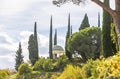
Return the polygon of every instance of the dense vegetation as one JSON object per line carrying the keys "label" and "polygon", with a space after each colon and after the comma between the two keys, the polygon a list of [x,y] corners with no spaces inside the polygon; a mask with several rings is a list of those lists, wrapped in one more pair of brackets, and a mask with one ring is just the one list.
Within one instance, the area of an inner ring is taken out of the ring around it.
{"label": "dense vegetation", "polygon": [[[37,31],[37,26],[35,21],[34,30],[34,34],[31,34],[29,38],[28,45],[30,63],[23,63],[23,57],[21,53],[22,53],[21,43],[20,42],[19,47],[16,53],[16,63],[15,67],[17,71],[18,72],[11,72],[10,70],[6,69],[0,70],[0,79],[120,79],[120,52],[117,53],[120,47],[120,45],[118,49],[118,42],[120,42],[119,39],[116,38],[120,36],[120,35],[116,35],[116,33],[119,34],[119,30],[118,32],[117,29],[115,33],[115,27],[119,27],[120,26],[116,25],[120,23],[115,19],[119,20],[119,19],[113,16],[118,11],[118,8],[114,14],[113,15],[109,5],[109,0],[104,0],[104,3],[99,0],[91,0],[98,4],[103,3],[101,6],[106,10],[103,13],[103,26],[102,31],[101,31],[100,27],[90,27],[90,26],[87,14],[85,14],[85,15],[79,29],[79,31],[72,34],[72,28],[70,24],[70,15],[69,13],[68,20],[68,28],[66,36],[65,49],[65,55],[63,55],[55,59],[53,59],[52,50],[52,44],[57,45],[57,30],[55,33],[54,42],[53,44],[52,36],[52,17],[51,15],[50,24],[50,28],[49,47],[49,57],[47,58],[39,58],[38,51]],[[72,0],[72,2],[77,1],[85,1],[83,0]],[[113,24],[111,17],[112,19],[113,17],[114,23]],[[116,0],[116,2],[120,3],[120,1]],[[103,40],[101,40],[101,36],[103,36]],[[100,26],[99,22],[97,26]],[[63,3],[67,1],[65,0],[64,0]],[[61,1],[63,0],[60,0],[57,2]],[[118,13],[116,16],[118,15],[119,17]],[[103,6],[106,5],[108,6]],[[103,50],[102,48],[103,45]]]}

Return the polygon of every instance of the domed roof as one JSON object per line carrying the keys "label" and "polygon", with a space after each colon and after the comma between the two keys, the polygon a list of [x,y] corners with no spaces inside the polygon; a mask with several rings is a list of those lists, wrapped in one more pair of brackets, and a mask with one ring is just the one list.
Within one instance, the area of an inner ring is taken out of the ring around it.
{"label": "domed roof", "polygon": [[64,51],[64,50],[61,46],[57,45],[54,45],[53,50],[54,51]]}

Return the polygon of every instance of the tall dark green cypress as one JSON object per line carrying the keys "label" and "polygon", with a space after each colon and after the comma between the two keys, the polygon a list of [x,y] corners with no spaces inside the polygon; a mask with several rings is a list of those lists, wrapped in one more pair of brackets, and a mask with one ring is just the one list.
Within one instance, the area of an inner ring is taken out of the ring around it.
{"label": "tall dark green cypress", "polygon": [[72,57],[72,55],[70,51],[68,51],[67,46],[67,42],[71,34],[70,23],[70,15],[69,13],[68,20],[68,28],[66,38],[65,47],[65,51],[66,55],[70,60]]}
{"label": "tall dark green cypress", "polygon": [[54,45],[57,45],[57,29],[55,29],[54,41]]}
{"label": "tall dark green cypress", "polygon": [[71,36],[72,34],[72,25],[71,27]]}
{"label": "tall dark green cypress", "polygon": [[[103,55],[106,57],[112,56],[113,55],[112,50],[112,44],[110,35],[111,25],[111,17],[109,13],[104,10],[103,11],[103,23],[102,30],[103,36],[102,40],[103,44]],[[109,6],[109,0],[104,0],[104,4],[106,4],[106,6]]]}
{"label": "tall dark green cypress", "polygon": [[98,11],[98,27],[100,27],[100,13]]}
{"label": "tall dark green cypress", "polygon": [[87,27],[90,27],[89,20],[87,14],[85,14],[84,18],[80,26],[79,30],[83,29]]}
{"label": "tall dark green cypress", "polygon": [[16,55],[15,62],[16,60],[15,67],[15,68],[18,72],[18,68],[23,62],[23,57],[22,52],[21,41],[19,44],[19,47],[16,53]]}
{"label": "tall dark green cypress", "polygon": [[37,34],[37,25],[35,21],[34,28],[34,34],[31,34],[29,38],[28,45],[29,43],[28,47],[29,53],[29,58],[30,60],[32,65],[34,65],[36,61],[37,61],[39,57],[38,52],[38,47]]}
{"label": "tall dark green cypress", "polygon": [[35,52],[35,57],[36,61],[37,61],[39,57],[38,50],[38,46],[37,33],[37,23],[35,21],[34,28],[34,37],[35,45],[34,49],[35,47],[35,51],[34,54]]}
{"label": "tall dark green cypress", "polygon": [[53,57],[52,50],[52,17],[51,15],[50,24],[50,29],[49,42],[49,56],[52,60]]}

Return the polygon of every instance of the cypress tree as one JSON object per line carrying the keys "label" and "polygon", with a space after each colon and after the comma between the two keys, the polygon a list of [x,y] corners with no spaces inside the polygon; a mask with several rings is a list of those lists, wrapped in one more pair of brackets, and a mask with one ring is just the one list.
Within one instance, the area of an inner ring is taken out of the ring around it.
{"label": "cypress tree", "polygon": [[65,51],[66,55],[70,60],[72,58],[72,54],[70,52],[67,48],[67,42],[71,34],[70,23],[70,15],[69,13],[68,20],[68,28],[66,38],[65,47]]}
{"label": "cypress tree", "polygon": [[71,36],[72,34],[72,25],[71,27]]}
{"label": "cypress tree", "polygon": [[100,13],[98,11],[98,27],[100,27]]}
{"label": "cypress tree", "polygon": [[52,50],[52,17],[51,15],[50,24],[50,29],[49,42],[49,56],[52,60],[53,57]]}
{"label": "cypress tree", "polygon": [[15,67],[15,68],[18,72],[18,68],[23,62],[23,57],[22,53],[21,42],[19,43],[19,47],[16,53],[16,55],[15,62],[16,60]]}
{"label": "cypress tree", "polygon": [[55,29],[54,41],[54,45],[57,45],[57,29]]}
{"label": "cypress tree", "polygon": [[36,31],[37,25],[35,21],[34,28],[34,34],[31,34],[29,38],[28,45],[29,43],[28,47],[29,53],[29,58],[31,62],[32,65],[34,65],[36,61],[37,61],[39,57],[38,52],[38,47],[37,34],[37,29]]}
{"label": "cypress tree", "polygon": [[35,57],[36,61],[37,61],[39,57],[38,52],[38,46],[37,33],[37,23],[35,21],[34,28],[34,37],[35,45],[34,49],[35,47],[35,51],[34,54],[35,52]]}
{"label": "cypress tree", "polygon": [[87,27],[90,27],[89,20],[87,14],[85,14],[84,18],[80,26],[79,30],[83,29]]}
{"label": "cypress tree", "polygon": [[[103,55],[106,57],[112,56],[113,55],[112,50],[112,44],[110,35],[111,25],[111,17],[109,13],[104,10],[103,11],[103,23],[102,30],[103,36],[102,40],[103,44]],[[104,0],[104,4],[107,6],[109,6],[109,0]]]}

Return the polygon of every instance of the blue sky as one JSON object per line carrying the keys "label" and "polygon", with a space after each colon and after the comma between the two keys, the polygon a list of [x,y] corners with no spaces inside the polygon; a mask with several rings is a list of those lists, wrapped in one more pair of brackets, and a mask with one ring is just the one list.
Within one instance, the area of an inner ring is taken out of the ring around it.
{"label": "blue sky", "polygon": [[[53,18],[53,31],[56,27],[58,31],[58,44],[62,46],[64,48],[65,37],[67,29],[67,25],[68,15],[70,12],[71,16],[71,24],[73,27],[73,32],[77,32],[85,13],[87,13],[89,18],[90,25],[93,26],[97,26],[97,16],[99,11],[101,15],[102,18],[102,9],[94,3],[88,1],[86,4],[80,4],[80,6],[74,5],[72,3],[68,3],[60,7],[56,7],[56,6],[52,4],[52,0],[0,0],[0,69],[3,68],[14,68],[15,62],[15,53],[18,47],[19,42],[23,43],[22,44],[22,46],[24,58],[25,61],[28,61],[28,41],[30,34],[34,33],[33,32],[34,24],[35,20],[37,22],[39,47],[39,55],[42,56],[48,56],[49,31],[50,21],[50,17],[52,14]],[[113,6],[114,4],[112,3],[111,5]],[[113,1],[115,0],[110,0]]]}

